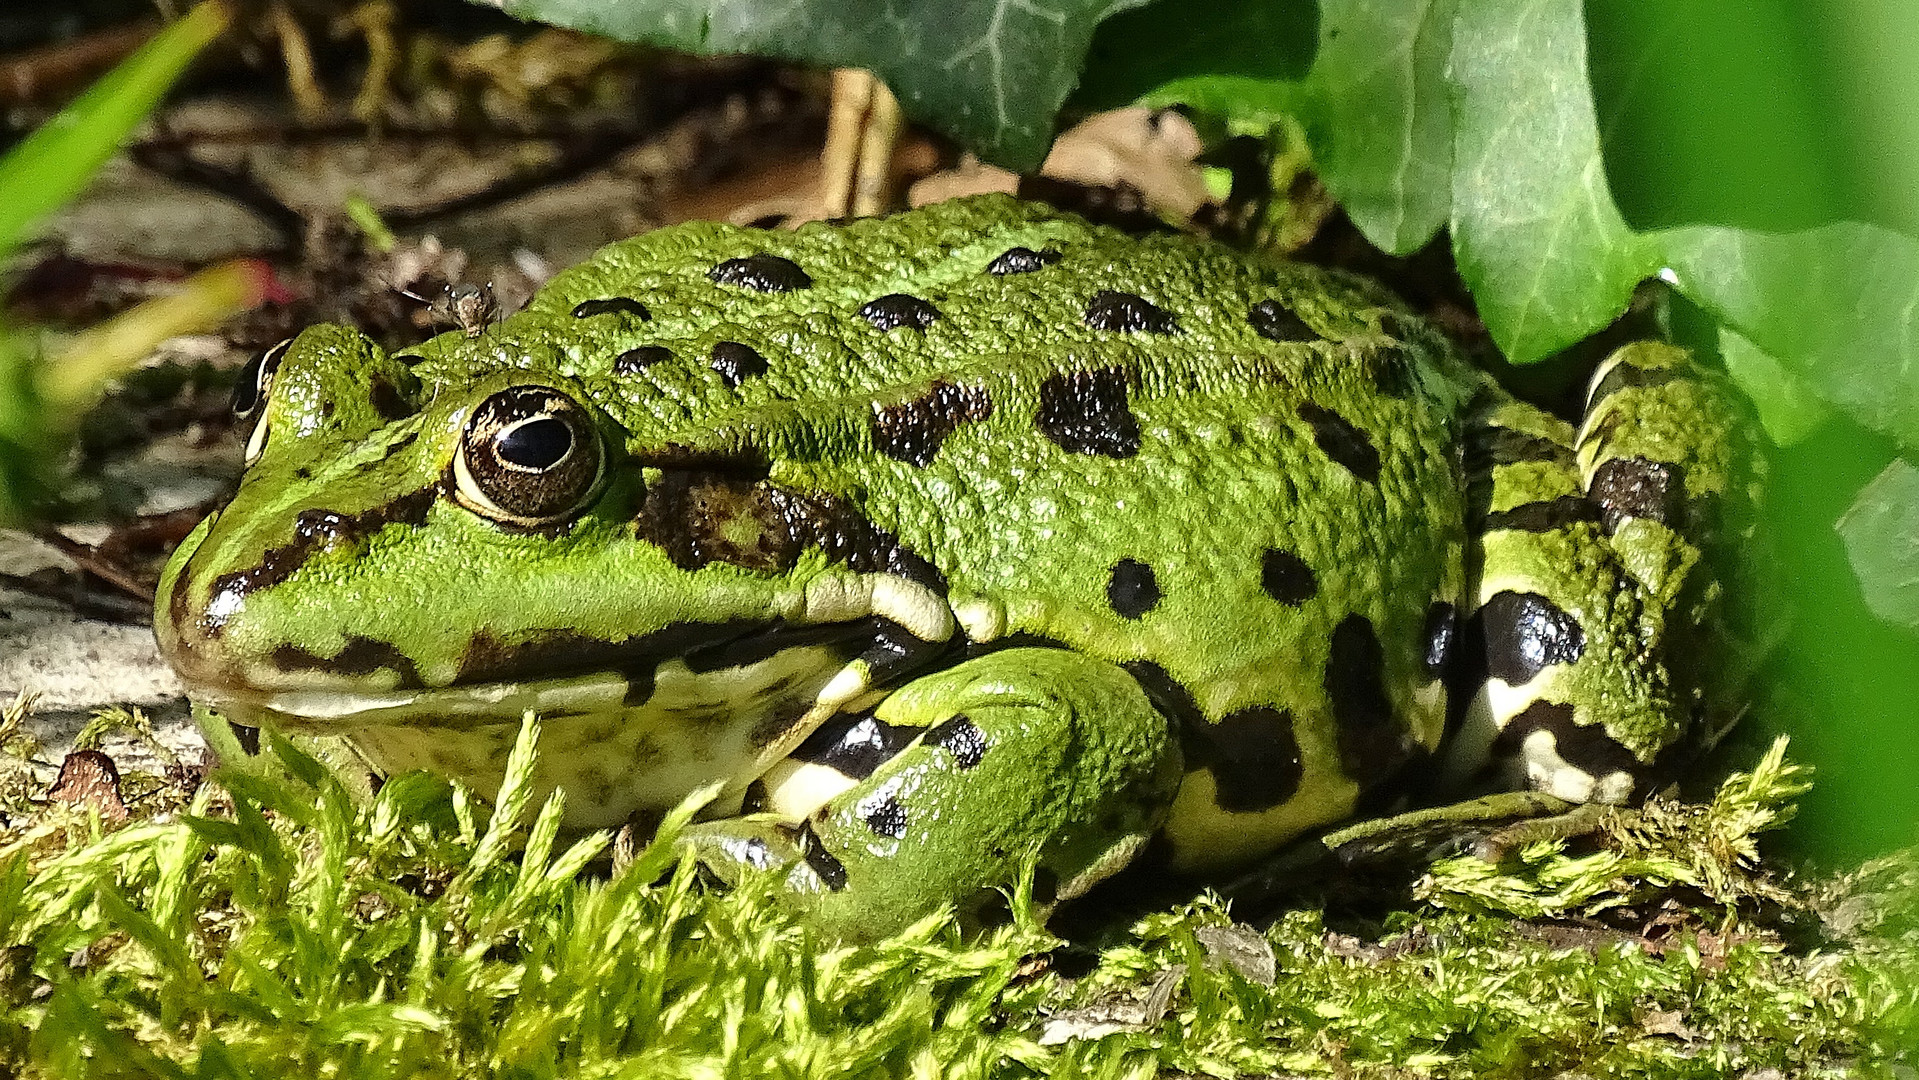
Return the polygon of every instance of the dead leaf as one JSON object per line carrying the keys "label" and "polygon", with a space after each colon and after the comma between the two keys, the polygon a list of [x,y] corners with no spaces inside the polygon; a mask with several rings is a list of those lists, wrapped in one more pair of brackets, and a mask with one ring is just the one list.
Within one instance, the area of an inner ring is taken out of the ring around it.
{"label": "dead leaf", "polygon": [[114,762],[105,754],[95,750],[78,750],[66,755],[58,776],[48,792],[48,798],[52,801],[93,808],[105,824],[118,825],[127,821],[128,813],[120,791],[120,777]]}
{"label": "dead leaf", "polygon": [[1276,983],[1276,958],[1270,943],[1263,935],[1243,924],[1202,927],[1195,932],[1195,937],[1207,953],[1208,966],[1218,969],[1231,968],[1250,982],[1269,987]]}

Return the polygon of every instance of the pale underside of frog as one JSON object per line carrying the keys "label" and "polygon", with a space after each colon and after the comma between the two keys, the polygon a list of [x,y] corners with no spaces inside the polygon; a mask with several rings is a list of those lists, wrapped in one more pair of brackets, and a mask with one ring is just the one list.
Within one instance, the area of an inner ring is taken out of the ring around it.
{"label": "pale underside of frog", "polygon": [[256,422],[239,493],[183,543],[160,587],[156,630],[195,694],[237,722],[346,733],[378,769],[430,768],[495,794],[523,715],[543,720],[537,787],[566,790],[569,825],[597,828],[650,819],[710,782],[722,793],[687,837],[722,874],[769,868],[821,922],[865,935],[1006,889],[1030,865],[1043,903],[1071,896],[1129,863],[1205,872],[1248,862],[1307,831],[1419,796],[1527,787],[1577,801],[1624,802],[1734,709],[1715,682],[1727,588],[1704,557],[1748,526],[1758,475],[1753,441],[1721,379],[1665,344],[1630,345],[1600,367],[1577,427],[1512,399],[1371,282],[1169,235],[1135,238],[1009,199],[984,196],[884,219],[779,233],[694,223],[623,241],[557,278],[524,311],[472,337],[453,332],[392,357],[352,330],[316,326],[245,373],[236,405]]}

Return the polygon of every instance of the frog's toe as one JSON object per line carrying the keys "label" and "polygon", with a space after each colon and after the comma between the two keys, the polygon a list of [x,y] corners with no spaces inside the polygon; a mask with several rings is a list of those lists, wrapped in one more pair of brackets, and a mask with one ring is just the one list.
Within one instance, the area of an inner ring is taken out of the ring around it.
{"label": "frog's toe", "polygon": [[705,870],[725,885],[737,886],[749,875],[783,871],[787,887],[802,893],[828,892],[845,886],[845,868],[824,849],[807,824],[797,826],[766,814],[691,825],[680,834],[679,843],[694,852]]}

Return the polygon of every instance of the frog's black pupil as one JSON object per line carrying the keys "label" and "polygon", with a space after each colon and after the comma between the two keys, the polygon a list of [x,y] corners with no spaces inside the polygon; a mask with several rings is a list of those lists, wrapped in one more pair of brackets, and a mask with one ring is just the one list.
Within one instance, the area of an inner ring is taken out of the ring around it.
{"label": "frog's black pupil", "polygon": [[501,433],[496,442],[498,457],[509,464],[532,470],[546,470],[563,460],[573,445],[573,432],[563,421],[550,416],[528,420]]}

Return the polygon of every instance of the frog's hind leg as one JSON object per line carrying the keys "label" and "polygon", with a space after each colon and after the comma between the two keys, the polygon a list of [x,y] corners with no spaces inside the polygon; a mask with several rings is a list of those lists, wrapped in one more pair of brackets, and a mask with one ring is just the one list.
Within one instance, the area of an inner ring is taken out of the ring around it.
{"label": "frog's hind leg", "polygon": [[1025,865],[1034,865],[1034,900],[1041,908],[1075,895],[1124,866],[1157,829],[1182,776],[1182,756],[1169,724],[1129,673],[1112,664],[1061,649],[1015,648],[984,655],[909,683],[881,701],[870,714],[840,717],[761,780],[763,812],[696,826],[686,834],[711,870],[732,880],[744,865],[779,870],[814,922],[854,940],[881,936],[953,900],[965,906],[1014,885]]}
{"label": "frog's hind leg", "polygon": [[1445,778],[1455,790],[1487,785],[1539,791],[1575,801],[1623,802],[1642,792],[1666,753],[1718,722],[1724,710],[1704,656],[1726,641],[1716,620],[1725,591],[1704,553],[1728,537],[1727,521],[1748,521],[1757,459],[1738,419],[1739,405],[1721,378],[1694,365],[1682,349],[1643,342],[1617,351],[1596,373],[1579,429],[1502,394],[1488,393],[1474,411],[1468,438],[1469,506],[1479,549],[1453,669],[1454,735]]}

